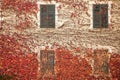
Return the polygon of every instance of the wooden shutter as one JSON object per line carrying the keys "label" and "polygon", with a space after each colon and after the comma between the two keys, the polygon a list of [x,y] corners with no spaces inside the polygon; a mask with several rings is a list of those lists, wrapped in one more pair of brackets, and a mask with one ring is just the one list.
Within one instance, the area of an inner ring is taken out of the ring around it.
{"label": "wooden shutter", "polygon": [[43,28],[55,28],[55,5],[40,5],[40,11],[41,9],[40,14],[40,27]]}
{"label": "wooden shutter", "polygon": [[94,4],[93,7],[93,28],[107,28],[108,26],[108,4]]}

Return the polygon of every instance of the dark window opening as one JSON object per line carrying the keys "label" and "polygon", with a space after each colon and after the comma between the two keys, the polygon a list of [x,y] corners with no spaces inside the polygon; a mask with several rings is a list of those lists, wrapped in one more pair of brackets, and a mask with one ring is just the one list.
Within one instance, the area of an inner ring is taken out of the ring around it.
{"label": "dark window opening", "polygon": [[55,5],[40,5],[40,27],[43,28],[55,28]]}
{"label": "dark window opening", "polygon": [[52,74],[54,74],[54,51],[52,50],[41,50],[40,56],[41,68],[41,72],[43,75],[48,73],[49,72]]}
{"label": "dark window opening", "polygon": [[107,28],[108,26],[108,4],[94,4],[93,7],[93,28]]}
{"label": "dark window opening", "polygon": [[93,53],[94,57],[94,65],[93,63],[94,70],[94,74],[96,74],[99,75],[97,74],[102,75],[108,75],[109,73],[109,66],[108,61],[109,63],[108,59],[109,61],[109,55],[108,50],[100,49],[101,50],[96,49],[95,51],[94,49],[94,55]]}

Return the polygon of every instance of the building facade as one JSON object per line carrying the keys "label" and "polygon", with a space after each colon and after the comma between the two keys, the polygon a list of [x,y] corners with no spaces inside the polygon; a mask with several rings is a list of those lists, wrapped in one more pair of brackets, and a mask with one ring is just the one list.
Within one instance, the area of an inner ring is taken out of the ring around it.
{"label": "building facade", "polygon": [[[114,53],[116,54],[120,53],[120,26],[119,28],[120,20],[120,1],[118,0],[28,0],[28,6],[30,7],[28,7],[21,5],[16,8],[11,7],[1,8],[1,17],[0,21],[1,23],[0,30],[0,34],[8,35],[12,36],[16,36],[15,33],[22,36],[28,38],[22,43],[29,46],[30,50],[33,52],[38,53],[38,57],[41,62],[43,58],[41,54],[45,52],[44,51],[41,50],[51,50],[45,53],[49,55],[48,56],[44,58],[50,57],[48,59],[49,63],[51,70],[52,70],[54,66],[53,63],[55,63],[54,59],[55,55],[53,54],[56,52],[49,52],[54,51],[58,48],[63,47],[68,50],[73,51],[72,54],[75,55],[79,55],[82,57],[86,57],[85,50],[87,49],[91,49],[94,54],[93,58],[88,59],[89,64],[91,65],[93,70],[92,74],[96,75],[95,76],[103,74],[111,75],[109,73],[109,68],[108,61],[110,60],[110,56]],[[73,50],[75,48],[80,48],[81,52],[77,52]],[[4,1],[0,3],[4,5],[3,6],[7,4],[10,5],[8,3],[4,4],[5,3]],[[100,59],[100,63],[98,67],[97,61],[98,63],[99,61],[98,56]],[[96,51],[97,49],[102,51]],[[102,54],[97,54],[97,53],[101,53]],[[91,61],[89,60],[92,59]]]}

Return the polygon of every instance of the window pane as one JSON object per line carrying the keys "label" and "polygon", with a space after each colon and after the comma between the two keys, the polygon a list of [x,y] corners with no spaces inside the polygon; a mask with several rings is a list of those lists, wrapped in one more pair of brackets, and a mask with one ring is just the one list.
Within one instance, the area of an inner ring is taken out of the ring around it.
{"label": "window pane", "polygon": [[54,73],[54,51],[48,51],[48,71],[49,69],[52,73],[53,75]]}
{"label": "window pane", "polygon": [[103,14],[108,14],[108,5],[106,4],[102,4],[101,6],[101,10]]}
{"label": "window pane", "polygon": [[101,17],[101,26],[105,28],[109,27],[108,26],[108,5],[106,4],[102,4],[101,7],[102,14]]}
{"label": "window pane", "polygon": [[53,27],[54,29],[55,25],[55,15],[53,14],[48,14],[48,25],[51,29]]}
{"label": "window pane", "polygon": [[100,9],[100,5],[96,5],[98,4],[94,5],[93,6],[93,27],[96,28],[100,27],[100,13],[99,15]]}
{"label": "window pane", "polygon": [[101,23],[100,20],[101,16],[99,15],[95,15],[94,13],[93,22],[93,27],[95,28],[99,28],[101,24],[99,23]]}
{"label": "window pane", "polygon": [[40,5],[41,14],[42,13],[47,13],[47,6],[45,5]]}
{"label": "window pane", "polygon": [[55,5],[48,5],[47,8],[48,8],[48,12],[50,13],[52,13],[50,12],[55,13]]}
{"label": "window pane", "polygon": [[46,28],[44,27],[48,26],[48,18],[47,14],[41,14],[41,16],[39,17],[41,17],[40,21],[41,25],[40,24],[41,28]]}
{"label": "window pane", "polygon": [[100,5],[99,4],[95,4],[94,6],[93,4],[93,14],[99,14],[100,10]]}
{"label": "window pane", "polygon": [[101,14],[101,26],[105,28],[109,27],[108,26],[108,15],[107,14],[103,14],[102,16]]}

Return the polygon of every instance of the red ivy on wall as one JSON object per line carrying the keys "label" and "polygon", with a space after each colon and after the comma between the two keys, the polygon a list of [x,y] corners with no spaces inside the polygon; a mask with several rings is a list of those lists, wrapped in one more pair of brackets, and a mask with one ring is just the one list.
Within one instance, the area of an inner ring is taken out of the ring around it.
{"label": "red ivy on wall", "polygon": [[[24,45],[20,45],[20,43],[13,37],[6,35],[0,35],[0,76],[3,75],[7,75],[12,77],[13,79],[14,80],[37,80],[38,78],[37,74],[38,72],[38,64],[37,55],[35,53],[31,54],[26,54],[21,50],[26,47],[22,46]],[[101,79],[110,80],[110,77],[99,76],[97,77],[92,76],[92,70],[91,66],[90,66],[85,58],[81,58],[80,56],[73,55],[68,49],[62,48],[57,48],[55,51],[55,64],[54,68],[55,70],[55,75],[53,76],[45,77],[41,79],[43,80],[47,80],[47,79],[51,80],[55,79],[56,80],[79,80],[83,79],[92,80]],[[112,79],[115,80],[119,80],[120,78],[120,55],[118,54],[113,54],[110,59],[109,64],[110,71]],[[27,52],[27,53],[31,53],[32,52]],[[28,49],[27,46],[26,49]]]}
{"label": "red ivy on wall", "polygon": [[[37,5],[36,1],[37,2],[36,0],[32,1],[28,0],[30,1],[25,0],[27,1],[23,0],[2,0],[2,4],[1,2],[2,6],[2,9],[1,7],[2,11],[3,11],[8,9],[12,11],[14,11],[15,15],[16,13],[16,18],[14,19],[18,19],[16,21],[16,25],[14,27],[19,30],[25,29],[30,27],[30,25],[32,22],[30,18],[28,18],[28,15],[35,14],[36,15],[38,11]],[[22,18],[19,16],[24,15],[25,19],[22,19],[22,22],[20,19]],[[2,17],[4,17],[3,15]]]}
{"label": "red ivy on wall", "polygon": [[87,79],[90,75],[92,71],[92,69],[90,65],[88,63],[85,58],[81,58],[78,56],[76,56],[72,55],[70,51],[66,49],[62,48],[58,48],[56,51],[56,62],[55,66],[56,76],[57,74],[56,80],[74,80]]}
{"label": "red ivy on wall", "polygon": [[31,54],[25,53],[21,50],[26,47],[23,47],[23,45],[20,45],[15,38],[11,37],[7,35],[0,35],[0,76],[5,75],[12,77],[13,80],[35,80],[37,79],[38,65],[37,55],[35,53]]}
{"label": "red ivy on wall", "polygon": [[113,79],[114,80],[120,80],[120,54],[112,54],[110,60],[109,64],[110,68],[110,72]]}

